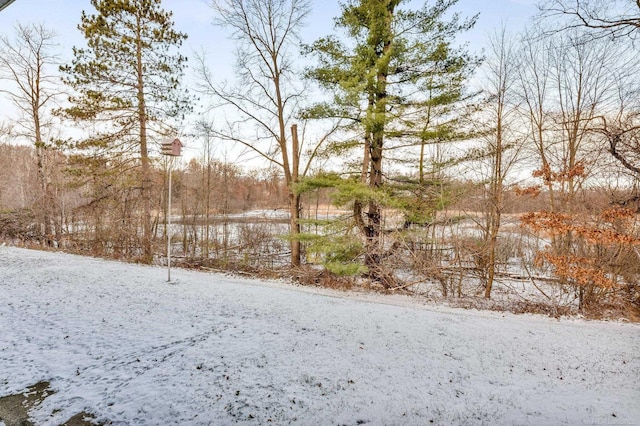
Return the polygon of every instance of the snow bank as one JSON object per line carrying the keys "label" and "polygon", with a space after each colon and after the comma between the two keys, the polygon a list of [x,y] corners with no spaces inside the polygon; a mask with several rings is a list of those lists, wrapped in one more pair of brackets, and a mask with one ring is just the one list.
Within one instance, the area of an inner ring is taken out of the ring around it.
{"label": "snow bank", "polygon": [[336,292],[190,271],[173,270],[177,283],[167,284],[164,269],[61,254],[0,247],[0,395],[15,393],[39,381],[48,380],[55,391],[32,415],[37,424],[59,424],[83,409],[115,424],[341,424],[634,424],[640,421],[640,327],[635,324],[591,322],[428,307],[411,298]]}

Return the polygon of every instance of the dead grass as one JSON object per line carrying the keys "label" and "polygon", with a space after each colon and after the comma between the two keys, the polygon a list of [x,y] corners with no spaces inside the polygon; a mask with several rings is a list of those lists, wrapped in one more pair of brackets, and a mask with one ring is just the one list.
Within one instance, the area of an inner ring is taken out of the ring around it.
{"label": "dead grass", "polygon": [[311,267],[306,266],[293,269],[290,277],[296,282],[302,285],[311,286],[317,286],[327,288],[343,290],[351,290],[354,286],[354,278],[351,277],[339,276],[326,270],[321,270]]}
{"label": "dead grass", "polygon": [[595,306],[586,308],[583,313],[584,317],[588,319],[599,320],[624,320],[636,323],[640,323],[640,308],[629,303],[602,303]]}

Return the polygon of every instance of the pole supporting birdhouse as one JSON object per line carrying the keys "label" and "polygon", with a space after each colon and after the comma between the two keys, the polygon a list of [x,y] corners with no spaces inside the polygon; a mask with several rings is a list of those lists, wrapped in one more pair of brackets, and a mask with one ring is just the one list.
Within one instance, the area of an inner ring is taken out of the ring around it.
{"label": "pole supporting birdhouse", "polygon": [[[168,168],[168,196],[167,219],[167,271],[168,275],[167,282],[171,282],[171,209],[172,187],[172,161],[169,161]],[[181,156],[181,150],[183,145],[178,138],[174,138],[172,141],[163,143],[161,145],[161,154],[170,157],[177,157]]]}

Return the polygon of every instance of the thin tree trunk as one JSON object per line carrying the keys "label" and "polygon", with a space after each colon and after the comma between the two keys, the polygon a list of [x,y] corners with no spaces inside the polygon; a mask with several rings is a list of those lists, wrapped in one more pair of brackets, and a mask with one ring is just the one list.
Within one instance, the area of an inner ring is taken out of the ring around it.
{"label": "thin tree trunk", "polygon": [[35,148],[37,160],[37,175],[41,193],[39,198],[40,200],[40,207],[42,218],[42,242],[48,247],[52,246],[51,211],[50,205],[52,200],[50,198],[46,172],[45,167],[45,149],[42,137],[42,131],[40,123],[40,91],[39,78],[36,78],[34,82],[32,100],[32,106],[31,110],[35,132]]}
{"label": "thin tree trunk", "polygon": [[292,183],[288,185],[289,187],[290,214],[291,252],[291,264],[294,268],[300,266],[301,262],[301,244],[298,237],[300,233],[300,225],[299,221],[300,215],[300,195],[296,193],[293,187],[299,180],[299,144],[297,126],[295,124],[291,126],[292,138],[292,158],[293,162],[292,167]]}
{"label": "thin tree trunk", "polygon": [[211,171],[210,156],[208,151],[209,145],[208,147],[209,142],[207,142],[207,159],[206,166],[207,170],[206,179],[206,190],[205,213],[205,217],[204,252],[204,256],[207,260],[209,258],[210,238],[210,220],[211,198]]}
{"label": "thin tree trunk", "polygon": [[490,298],[495,276],[496,264],[496,260],[497,238],[501,224],[501,216],[503,200],[503,178],[502,165],[503,135],[503,116],[504,100],[500,96],[498,102],[496,137],[495,151],[492,178],[491,179],[491,190],[490,199],[491,207],[488,231],[488,264],[487,279],[484,297],[488,299]]}

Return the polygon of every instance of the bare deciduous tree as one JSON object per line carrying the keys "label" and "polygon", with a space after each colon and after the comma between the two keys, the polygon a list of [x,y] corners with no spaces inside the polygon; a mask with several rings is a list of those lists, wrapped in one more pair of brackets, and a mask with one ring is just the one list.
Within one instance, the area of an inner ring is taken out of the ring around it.
{"label": "bare deciduous tree", "polygon": [[640,0],[545,0],[539,5],[540,19],[559,18],[562,24],[553,31],[575,28],[587,28],[591,30],[593,35],[599,38],[609,36],[616,38],[629,36],[635,38],[640,31]]}
{"label": "bare deciduous tree", "polygon": [[[300,241],[294,237],[299,233],[300,196],[293,189],[300,175],[307,171],[313,155],[308,158],[307,165],[303,167],[300,162],[304,144],[298,140],[297,126],[293,122],[295,114],[299,112],[299,104],[305,89],[295,82],[295,71],[294,54],[299,45],[298,32],[311,8],[308,0],[212,0],[211,5],[216,14],[215,23],[230,29],[237,46],[237,63],[238,83],[234,88],[218,84],[205,64],[204,57],[200,58],[201,91],[215,98],[233,109],[238,119],[228,121],[226,130],[216,131],[216,135],[222,139],[240,143],[282,170],[289,193],[289,203],[291,222],[291,263],[295,266],[300,265]],[[325,140],[326,136],[319,139],[319,145]],[[310,152],[317,152],[317,145]]]}
{"label": "bare deciduous tree", "polygon": [[567,31],[532,41],[524,48],[527,55],[524,62],[522,83],[523,95],[532,127],[532,135],[539,163],[533,175],[541,180],[549,196],[549,210],[528,215],[525,221],[531,229],[552,229],[551,225],[546,227],[539,225],[550,223],[546,218],[563,218],[563,232],[547,231],[552,240],[551,247],[538,253],[538,265],[552,266],[561,284],[569,284],[576,292],[579,307],[583,308],[596,299],[600,291],[596,282],[583,282],[562,271],[567,268],[581,268],[580,262],[593,256],[595,244],[579,232],[579,226],[575,224],[591,220],[594,208],[585,202],[584,196],[603,159],[604,147],[593,131],[594,123],[600,123],[600,116],[615,109],[628,72],[621,71],[627,68],[628,57],[619,49],[620,45],[603,39],[584,38],[583,33],[576,31]]}
{"label": "bare deciduous tree", "polygon": [[[489,112],[493,130],[489,136],[488,142],[490,153],[490,170],[488,198],[489,203],[485,235],[485,251],[487,259],[487,276],[484,297],[490,298],[496,271],[496,253],[504,203],[505,181],[508,172],[516,160],[519,147],[511,128],[513,124],[516,104],[514,89],[517,75],[516,46],[503,27],[501,31],[494,34],[490,39],[490,56],[487,62],[487,89],[489,96]],[[511,150],[511,154],[506,153]]]}
{"label": "bare deciduous tree", "polygon": [[202,137],[203,142],[202,161],[202,189],[204,197],[203,203],[204,229],[202,237],[202,254],[204,258],[209,258],[210,240],[210,224],[211,202],[212,180],[212,165],[213,122],[202,120],[197,123],[197,134]]}
{"label": "bare deciduous tree", "polygon": [[50,113],[60,92],[57,76],[51,70],[58,64],[56,33],[42,25],[25,25],[17,24],[13,39],[6,34],[0,36],[0,79],[9,82],[6,89],[0,88],[0,92],[5,93],[11,100],[21,116],[12,126],[11,135],[31,141],[35,148],[37,165],[37,176],[40,193],[37,198],[36,208],[43,235],[43,242],[49,245],[53,244],[52,237],[52,211],[53,197],[49,184],[50,177],[46,166],[48,146],[47,139],[51,130],[51,118]]}
{"label": "bare deciduous tree", "polygon": [[608,150],[613,157],[625,168],[635,175],[635,179],[640,179],[640,113],[636,112],[625,115],[620,115],[612,122],[607,120],[604,116],[602,118],[602,127],[596,127],[595,130],[604,135],[608,143]]}
{"label": "bare deciduous tree", "polygon": [[[624,41],[626,37],[634,41],[640,32],[640,0],[610,0],[606,2],[595,0],[545,0],[539,5],[540,13],[538,18],[542,20],[557,19],[560,25],[554,25],[554,30],[546,33],[565,32],[572,29],[583,29],[585,33],[597,39],[607,37],[615,41]],[[640,171],[637,159],[638,105],[636,93],[629,97],[634,90],[629,83],[634,80],[627,77],[637,73],[637,63],[631,54],[627,63],[612,72],[618,74],[616,78],[619,88],[619,106],[617,111],[603,111],[602,121],[590,122],[591,130],[604,136],[608,151],[621,165],[637,177]],[[632,50],[636,50],[635,41],[628,47]]]}

